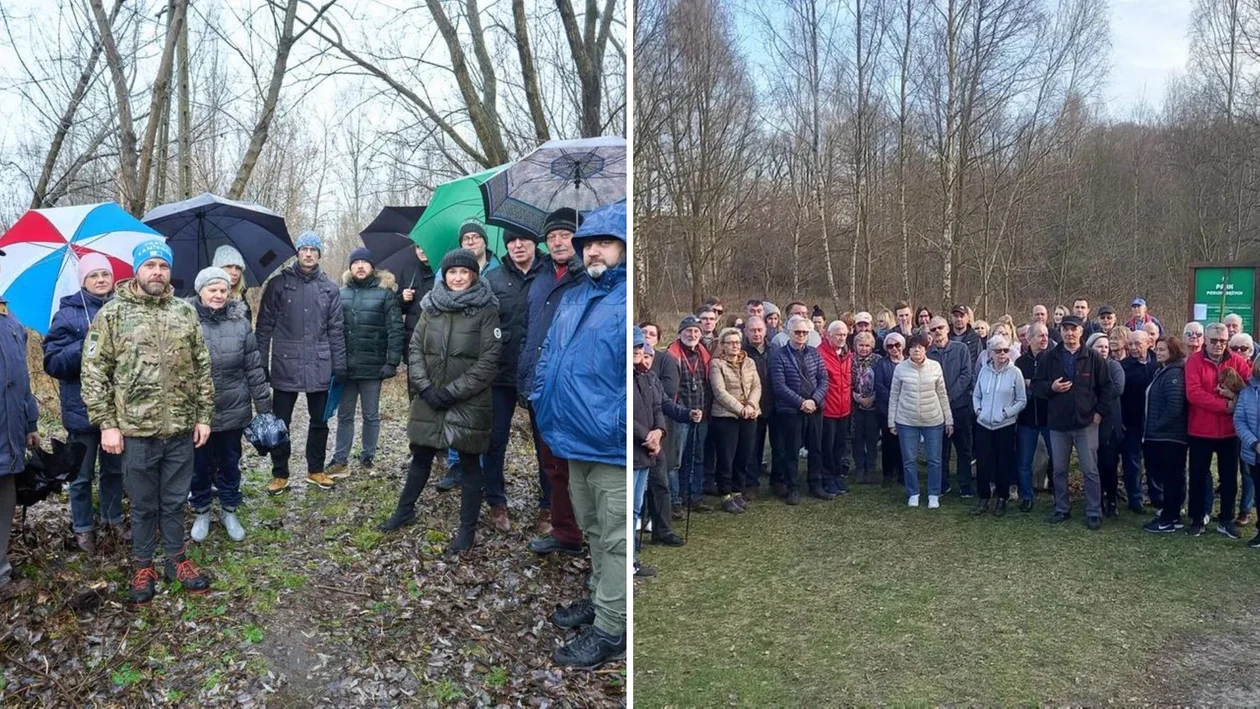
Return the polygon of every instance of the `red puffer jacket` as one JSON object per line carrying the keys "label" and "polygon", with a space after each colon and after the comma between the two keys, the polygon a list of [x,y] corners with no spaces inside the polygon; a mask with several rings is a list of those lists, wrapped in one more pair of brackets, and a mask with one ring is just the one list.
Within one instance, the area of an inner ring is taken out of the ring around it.
{"label": "red puffer jacket", "polygon": [[837,355],[834,347],[825,341],[818,347],[828,378],[828,386],[823,407],[824,418],[843,418],[850,416],[852,405],[852,353],[847,349],[843,355]]}
{"label": "red puffer jacket", "polygon": [[1245,381],[1250,381],[1252,370],[1250,363],[1243,357],[1227,350],[1226,356],[1219,365],[1208,359],[1204,351],[1190,355],[1185,364],[1185,372],[1189,436],[1213,439],[1229,438],[1236,435],[1227,399],[1216,393],[1220,369],[1231,368],[1237,371]]}

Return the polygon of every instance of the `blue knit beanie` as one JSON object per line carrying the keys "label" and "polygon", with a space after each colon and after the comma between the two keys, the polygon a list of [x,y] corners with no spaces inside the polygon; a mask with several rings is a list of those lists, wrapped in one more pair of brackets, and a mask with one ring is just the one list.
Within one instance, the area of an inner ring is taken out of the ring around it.
{"label": "blue knit beanie", "polygon": [[171,249],[163,240],[154,239],[142,243],[135,247],[132,254],[133,262],[133,271],[137,272],[142,264],[149,259],[157,258],[165,261],[169,265],[173,265],[173,254]]}
{"label": "blue knit beanie", "polygon": [[322,239],[314,232],[309,230],[300,234],[295,244],[295,249],[300,250],[303,248],[314,248],[322,254]]}

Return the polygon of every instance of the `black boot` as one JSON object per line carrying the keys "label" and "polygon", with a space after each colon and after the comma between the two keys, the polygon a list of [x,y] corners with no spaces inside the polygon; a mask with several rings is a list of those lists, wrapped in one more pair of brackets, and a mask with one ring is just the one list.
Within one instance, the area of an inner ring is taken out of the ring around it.
{"label": "black boot", "polygon": [[413,448],[413,454],[406,481],[396,508],[390,518],[378,526],[378,530],[384,532],[396,531],[402,527],[414,523],[416,517],[415,506],[429,478],[433,454],[422,454]]}
{"label": "black boot", "polygon": [[989,509],[989,499],[979,499],[969,513],[972,516],[979,516],[987,513]]}
{"label": "black boot", "polygon": [[462,479],[460,521],[460,527],[454,539],[447,549],[447,554],[456,554],[470,550],[475,542],[475,533],[483,497],[483,476],[477,456],[460,453],[461,465],[464,469]]}
{"label": "black boot", "polygon": [[463,473],[461,464],[457,464],[449,469],[446,475],[441,478],[436,485],[436,489],[440,492],[446,492],[462,484]]}
{"label": "black boot", "polygon": [[607,662],[625,658],[626,638],[624,633],[618,636],[608,635],[592,625],[570,643],[556,650],[551,658],[557,665],[586,669],[593,669]]}
{"label": "black boot", "polygon": [[1005,516],[1008,500],[1004,497],[997,499],[996,507],[993,514],[997,517]]}
{"label": "black boot", "polygon": [[556,610],[550,616],[552,623],[561,628],[570,629],[593,624],[595,620],[595,609],[589,597],[581,600],[564,607],[557,606]]}

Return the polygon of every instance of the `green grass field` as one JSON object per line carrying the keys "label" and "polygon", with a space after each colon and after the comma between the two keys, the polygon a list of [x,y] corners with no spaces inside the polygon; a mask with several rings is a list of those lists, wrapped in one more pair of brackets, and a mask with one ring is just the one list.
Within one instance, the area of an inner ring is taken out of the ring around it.
{"label": "green grass field", "polygon": [[[635,588],[635,698],[638,706],[824,706],[840,704],[1083,704],[1193,701],[1198,696],[1195,662],[1180,657],[1183,647],[1221,636],[1237,637],[1241,615],[1254,601],[1260,552],[1238,542],[1210,532],[1195,540],[1183,534],[1155,536],[1139,529],[1148,519],[1123,512],[1097,532],[1085,530],[1079,494],[1070,523],[1052,528],[1043,521],[1053,506],[1045,493],[1029,515],[1012,506],[1005,518],[967,516],[971,502],[949,496],[940,510],[908,509],[899,488],[855,486],[854,492],[831,503],[808,499],[796,509],[762,497],[744,515],[693,514],[687,546],[677,549],[645,546],[641,560],[658,568],[659,577],[638,581]],[[1256,675],[1244,673],[1237,681],[1254,688]]]}

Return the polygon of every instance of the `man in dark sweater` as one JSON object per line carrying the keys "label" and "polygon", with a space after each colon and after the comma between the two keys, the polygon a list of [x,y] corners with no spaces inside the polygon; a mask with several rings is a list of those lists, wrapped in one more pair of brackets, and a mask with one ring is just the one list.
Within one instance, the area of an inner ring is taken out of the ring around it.
{"label": "man in dark sweater", "polygon": [[[1120,362],[1125,375],[1125,387],[1121,397],[1121,419],[1123,428],[1122,453],[1124,482],[1129,509],[1136,514],[1143,514],[1141,482],[1142,456],[1142,444],[1145,427],[1146,401],[1147,389],[1159,366],[1152,351],[1148,333],[1139,329],[1130,334],[1127,345],[1127,356]],[[1152,499],[1159,500],[1158,493],[1153,492]],[[1151,478],[1149,483],[1154,487],[1155,481]]]}
{"label": "man in dark sweater", "polygon": [[755,364],[761,385],[760,415],[757,421],[754,442],[754,454],[750,457],[747,468],[744,472],[744,485],[743,496],[747,499],[754,499],[759,490],[766,439],[774,409],[774,394],[769,372],[769,356],[771,351],[763,318],[756,316],[751,316],[745,321],[743,351]]}
{"label": "man in dark sweater", "polygon": [[1055,513],[1047,520],[1054,525],[1070,519],[1071,500],[1068,485],[1068,467],[1071,451],[1075,447],[1084,482],[1086,501],[1086,527],[1094,531],[1101,527],[1101,486],[1097,458],[1099,424],[1108,413],[1107,391],[1110,384],[1110,375],[1105,361],[1093,350],[1084,346],[1081,340],[1083,322],[1075,315],[1066,315],[1060,323],[1061,344],[1045,356],[1045,361],[1032,382],[1034,395],[1044,397],[1048,403],[1048,420],[1054,463]]}
{"label": "man in dark sweater", "polygon": [[1044,365],[1044,354],[1050,343],[1047,329],[1042,323],[1032,323],[1028,328],[1028,347],[1016,361],[1016,365],[1022,372],[1028,392],[1028,404],[1019,414],[1017,420],[1017,455],[1021,503],[1020,511],[1030,512],[1034,504],[1033,465],[1039,437],[1043,440],[1050,459],[1051,467],[1053,471],[1053,456],[1048,423],[1048,402],[1044,396],[1038,396],[1031,388],[1031,383]]}

